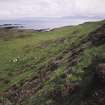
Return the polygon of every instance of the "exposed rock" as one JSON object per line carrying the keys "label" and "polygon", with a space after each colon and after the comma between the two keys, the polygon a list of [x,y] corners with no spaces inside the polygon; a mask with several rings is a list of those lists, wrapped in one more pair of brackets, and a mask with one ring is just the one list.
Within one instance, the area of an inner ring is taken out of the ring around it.
{"label": "exposed rock", "polygon": [[100,84],[100,82],[103,83],[105,86],[105,63],[100,63],[102,64],[98,64],[98,66],[96,68],[95,79],[96,77],[98,83],[98,80]]}

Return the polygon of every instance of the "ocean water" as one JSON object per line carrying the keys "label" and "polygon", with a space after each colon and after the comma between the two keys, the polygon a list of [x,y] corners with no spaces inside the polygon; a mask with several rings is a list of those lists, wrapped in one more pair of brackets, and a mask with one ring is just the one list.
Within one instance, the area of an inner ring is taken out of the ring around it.
{"label": "ocean water", "polygon": [[96,21],[101,19],[88,19],[84,18],[86,19],[82,18],[80,19],[76,18],[78,19],[68,18],[36,18],[34,19],[24,19],[10,20],[0,20],[0,25],[6,24],[10,24],[14,25],[23,26],[23,28],[28,29],[37,29],[35,30],[40,29],[46,29],[51,28],[49,29],[56,28],[64,26],[68,26],[75,25],[90,21]]}

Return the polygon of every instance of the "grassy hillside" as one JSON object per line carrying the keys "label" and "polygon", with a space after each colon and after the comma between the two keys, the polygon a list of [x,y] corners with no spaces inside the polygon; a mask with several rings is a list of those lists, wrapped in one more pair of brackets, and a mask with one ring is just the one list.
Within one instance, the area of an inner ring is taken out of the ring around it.
{"label": "grassy hillside", "polygon": [[[82,96],[85,93],[87,85],[90,83],[89,78],[91,79],[91,75],[88,76],[88,73],[92,74],[92,72],[90,68],[89,68],[93,62],[97,55],[97,57],[104,59],[105,55],[104,51],[105,47],[104,43],[98,44],[98,46],[93,43],[97,43],[93,41],[95,40],[94,36],[93,36],[96,30],[101,27],[105,22],[103,21],[99,21],[101,22],[90,22],[74,26],[58,28],[48,32],[40,32],[28,31],[28,32],[24,30],[23,31],[11,29],[1,29],[0,32],[0,37],[1,35],[0,42],[0,95],[1,103],[7,102],[3,105],[77,105],[81,104]],[[78,88],[82,87],[81,88],[77,93],[69,93],[69,91],[68,87],[72,86],[75,90],[75,84]]]}

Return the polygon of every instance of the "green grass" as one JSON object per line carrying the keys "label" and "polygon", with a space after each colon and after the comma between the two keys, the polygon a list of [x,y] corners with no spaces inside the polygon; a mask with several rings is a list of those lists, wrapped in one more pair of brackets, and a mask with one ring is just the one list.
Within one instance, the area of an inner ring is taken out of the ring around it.
{"label": "green grass", "polygon": [[[5,40],[1,38],[0,41],[0,92],[4,91],[14,84],[19,85],[20,82],[28,79],[37,74],[38,71],[41,66],[48,64],[49,61],[55,57],[61,54],[63,54],[63,51],[67,49],[72,47],[74,45],[78,45],[82,38],[88,37],[87,36],[88,34],[96,29],[101,25],[103,24],[103,21],[100,22],[94,22],[82,24],[77,26],[59,28],[48,32],[31,32],[27,35],[23,37],[20,37],[16,35],[13,35],[17,37],[13,37],[9,35],[9,39],[7,36],[6,39],[7,40]],[[78,69],[78,73],[75,73],[71,75],[70,76],[69,74],[67,79],[71,81],[75,81],[81,79],[81,77],[80,77],[84,71],[83,69],[85,64],[85,66],[88,66],[91,62],[92,56],[97,53],[93,53],[93,52],[97,52],[99,55],[100,51],[104,57],[103,47],[100,48],[88,49],[81,58],[81,62],[73,68],[76,69]],[[60,65],[60,67],[54,72],[53,72],[51,77],[49,81],[45,81],[45,90],[47,86],[48,87],[51,88],[52,83],[56,84],[54,86],[59,83],[60,77],[64,72],[64,68],[68,65],[64,63],[65,64]],[[67,56],[65,55],[61,55],[65,58]],[[59,86],[60,84],[62,85],[64,83],[60,83]],[[16,32],[12,34],[17,34]],[[22,36],[22,33],[19,35]],[[44,89],[41,90],[44,91]]]}

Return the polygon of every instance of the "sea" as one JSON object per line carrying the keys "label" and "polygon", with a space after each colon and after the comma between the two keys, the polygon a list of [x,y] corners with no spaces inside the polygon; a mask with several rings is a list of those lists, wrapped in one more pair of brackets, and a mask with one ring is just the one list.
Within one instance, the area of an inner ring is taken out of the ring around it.
{"label": "sea", "polygon": [[20,28],[31,29],[36,29],[34,30],[43,29],[50,29],[62,27],[67,26],[69,26],[81,24],[85,22],[95,21],[102,20],[100,19],[95,19],[81,18],[31,18],[27,19],[29,18],[25,18],[23,19],[19,19],[11,20],[13,19],[9,20],[0,20],[0,26],[4,25],[5,26],[13,25],[14,26],[23,26]]}

